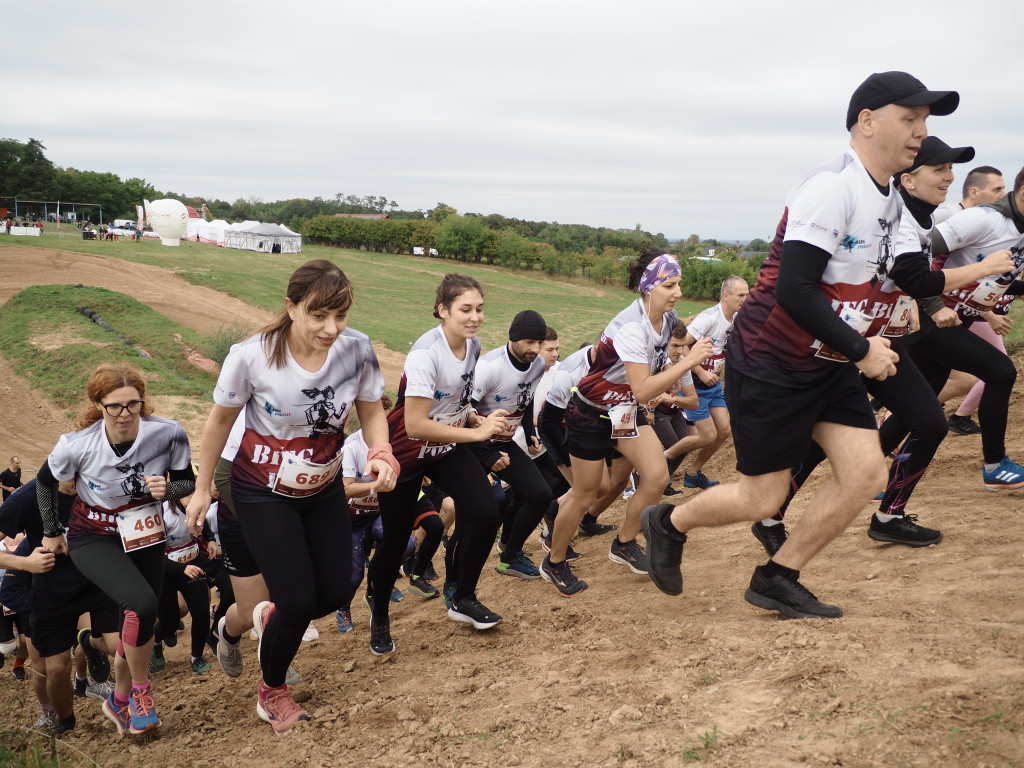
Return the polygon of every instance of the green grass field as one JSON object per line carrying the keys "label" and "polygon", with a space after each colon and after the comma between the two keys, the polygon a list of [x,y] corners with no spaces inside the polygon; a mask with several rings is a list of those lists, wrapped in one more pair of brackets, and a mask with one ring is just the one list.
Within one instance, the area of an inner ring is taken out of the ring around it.
{"label": "green grass field", "polygon": [[[169,268],[188,282],[222,291],[253,305],[273,311],[281,309],[288,278],[296,266],[317,257],[338,263],[354,283],[357,294],[349,324],[403,354],[419,336],[437,323],[431,312],[436,287],[445,271],[457,271],[475,276],[485,288],[486,319],[480,334],[485,350],[504,343],[511,318],[522,309],[535,308],[559,331],[564,356],[595,337],[616,313],[637,296],[623,289],[552,279],[539,272],[517,273],[499,268],[422,258],[309,246],[300,254],[261,254],[187,242],[176,248],[163,246],[158,240],[83,241],[78,230],[63,225],[59,232],[52,225],[38,238],[0,236],[0,248],[16,246],[56,249],[99,255]],[[153,394],[205,396],[212,388],[214,380],[187,362],[168,331],[181,333],[185,343],[216,359],[222,359],[231,341],[246,329],[227,328],[203,338],[125,295],[98,288],[77,288],[65,285],[38,285],[16,294],[0,310],[0,346],[18,374],[28,379],[61,407],[70,408],[79,401],[86,379],[98,363],[126,358],[144,370]],[[48,350],[30,342],[47,333],[72,334],[77,340]],[[77,311],[77,306],[88,306],[131,343],[127,345]],[[699,312],[707,303],[681,302],[678,308],[683,316]],[[139,356],[139,348],[144,348],[150,357]]]}
{"label": "green grass field", "polygon": [[[100,288],[59,285],[33,286],[15,295],[0,308],[0,347],[18,374],[46,393],[60,407],[69,408],[79,403],[88,375],[101,363],[123,360],[143,369],[152,393],[188,397],[209,395],[215,383],[214,378],[190,364],[172,337],[172,333],[180,333],[185,344],[197,348],[203,341],[199,334],[172,321],[130,297]],[[77,310],[87,306],[111,327],[108,331]],[[62,338],[51,346],[46,343],[48,333]],[[47,307],[45,314],[38,310]]]}
{"label": "green grass field", "polygon": [[[514,272],[501,268],[403,255],[381,254],[307,245],[301,254],[263,254],[184,242],[178,248],[162,246],[157,239],[111,242],[82,240],[78,231],[64,224],[58,233],[51,225],[39,238],[0,236],[0,246],[21,246],[70,250],[170,268],[188,282],[220,290],[251,304],[273,311],[280,310],[288,278],[297,265],[318,257],[336,262],[354,282],[356,298],[349,324],[396,351],[406,353],[413,342],[437,322],[431,315],[435,290],[444,273],[452,271],[472,275],[485,287],[486,320],[480,334],[485,351],[507,340],[507,327],[517,311],[536,308],[559,333],[564,356],[584,342],[590,342],[618,312],[637,296],[623,288],[600,286],[583,280],[568,281],[551,278],[540,272]],[[682,317],[698,313],[709,303],[681,301],[676,308]]]}

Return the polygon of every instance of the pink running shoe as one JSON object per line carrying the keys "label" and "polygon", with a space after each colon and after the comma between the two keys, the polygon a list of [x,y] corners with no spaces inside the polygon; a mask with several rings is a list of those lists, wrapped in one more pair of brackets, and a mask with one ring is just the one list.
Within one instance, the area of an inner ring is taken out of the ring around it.
{"label": "pink running shoe", "polygon": [[281,735],[289,731],[297,722],[310,720],[309,714],[296,703],[286,685],[278,689],[268,689],[265,695],[262,689],[258,694],[257,711],[260,718],[271,724],[276,734]]}

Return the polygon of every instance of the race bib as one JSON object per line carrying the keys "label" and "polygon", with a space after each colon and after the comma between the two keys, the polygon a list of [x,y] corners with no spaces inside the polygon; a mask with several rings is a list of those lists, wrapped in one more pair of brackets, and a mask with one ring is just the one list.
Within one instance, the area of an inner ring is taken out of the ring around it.
{"label": "race bib", "polygon": [[[842,321],[848,325],[860,335],[865,336],[870,328],[873,320],[872,316],[864,312],[849,309],[843,311],[839,316]],[[835,350],[819,341],[820,347],[814,356],[840,362],[848,362],[848,358]]]}
{"label": "race bib", "polygon": [[180,564],[187,564],[197,559],[199,552],[199,546],[198,542],[194,541],[187,545],[166,551],[166,556],[170,559]]}
{"label": "race bib", "polygon": [[882,331],[880,335],[888,337],[899,337],[910,333],[910,322],[912,315],[912,309],[914,302],[912,298],[906,295],[901,295],[895,305],[889,322]]}
{"label": "race bib", "polygon": [[149,504],[131,508],[116,514],[118,532],[122,542],[123,548],[126,553],[158,544],[164,541],[166,536],[161,513],[161,502],[156,502]]}
{"label": "race bib", "polygon": [[507,442],[511,441],[522,422],[523,415],[517,416],[505,416],[507,424],[505,428],[500,432],[492,436],[491,440],[499,442]]}
{"label": "race bib", "polygon": [[298,498],[314,495],[330,485],[341,469],[343,453],[339,452],[332,461],[326,464],[318,464],[288,453],[283,456],[272,491],[281,495]]}
{"label": "race bib", "polygon": [[995,278],[987,277],[980,281],[975,289],[963,302],[967,306],[982,313],[989,311],[1003,295],[1008,286],[1000,284]]}
{"label": "race bib", "polygon": [[636,421],[637,407],[635,403],[620,403],[610,408],[608,415],[611,422],[611,437],[615,439],[636,437],[638,434]]}
{"label": "race bib", "polygon": [[[374,511],[379,509],[379,499],[376,491],[370,494],[362,497],[349,499],[350,506],[361,511]],[[368,481],[368,478],[363,478],[362,481]]]}

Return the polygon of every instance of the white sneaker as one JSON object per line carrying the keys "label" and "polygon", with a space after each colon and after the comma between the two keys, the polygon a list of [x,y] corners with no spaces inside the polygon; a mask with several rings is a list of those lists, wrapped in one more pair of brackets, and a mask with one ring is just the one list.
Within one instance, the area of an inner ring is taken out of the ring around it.
{"label": "white sneaker", "polygon": [[262,644],[262,637],[265,626],[276,609],[276,606],[271,601],[262,601],[253,608],[253,631],[259,640],[257,657],[260,658],[260,651]]}
{"label": "white sneaker", "polygon": [[319,639],[319,632],[312,622],[310,622],[302,637],[302,642],[312,642]]}

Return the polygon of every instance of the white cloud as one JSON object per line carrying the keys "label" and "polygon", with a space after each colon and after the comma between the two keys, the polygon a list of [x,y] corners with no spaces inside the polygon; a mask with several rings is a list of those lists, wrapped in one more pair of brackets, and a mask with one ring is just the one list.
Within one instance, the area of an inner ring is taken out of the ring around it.
{"label": "white cloud", "polygon": [[1016,6],[1004,0],[987,3],[985,14],[964,13],[961,2],[902,3],[869,0],[847,8],[812,2],[690,4],[675,2],[440,2],[339,3],[323,1],[286,4],[255,0],[206,4],[199,15],[180,5],[129,13],[122,19],[77,12],[71,3],[49,16],[45,34],[6,35],[0,61],[13,80],[4,109],[3,134],[16,139],[40,138],[56,164],[146,178],[158,188],[230,200],[254,195],[268,200],[333,194],[386,195],[406,208],[428,208],[442,200],[464,211],[617,227],[642,226],[671,236],[768,237],[774,230],[786,191],[808,170],[843,149],[845,105],[853,89],[869,72],[905,68],[934,88],[955,88],[963,95],[957,115],[933,120],[932,130],[950,142],[975,144],[979,162],[995,164],[1011,177],[1024,159],[1016,154],[1023,107],[1016,97]]}

